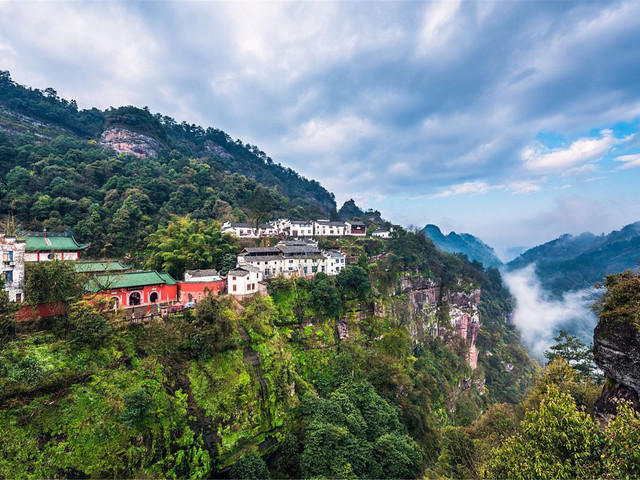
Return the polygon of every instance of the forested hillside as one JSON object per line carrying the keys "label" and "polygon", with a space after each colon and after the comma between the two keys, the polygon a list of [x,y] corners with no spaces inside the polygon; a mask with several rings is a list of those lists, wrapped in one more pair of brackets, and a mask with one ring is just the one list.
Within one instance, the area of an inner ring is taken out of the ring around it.
{"label": "forested hillside", "polygon": [[[273,279],[268,286],[269,295],[239,300],[229,295],[200,301],[196,309],[147,324],[131,324],[82,297],[82,278],[75,275],[71,264],[38,264],[27,285],[32,297],[67,304],[69,311],[42,330],[30,331],[12,325],[6,306],[0,306],[0,429],[0,477],[138,477],[205,478],[213,475],[236,478],[348,478],[419,478],[427,471],[440,470],[448,454],[448,430],[470,426],[494,402],[516,402],[523,398],[536,369],[519,342],[518,334],[505,322],[512,302],[496,270],[485,270],[439,250],[421,234],[398,230],[393,240],[342,238],[337,245],[358,261],[333,278],[320,273],[313,279]],[[473,371],[467,360],[471,341],[452,324],[455,307],[450,299],[469,294],[481,288],[478,367]],[[418,302],[434,284],[440,293],[433,304]],[[55,275],[56,282],[41,281]]]}
{"label": "forested hillside", "polygon": [[567,291],[588,288],[599,282],[603,282],[606,275],[617,273],[632,268],[636,268],[640,259],[640,222],[625,226],[620,230],[598,236],[591,233],[584,233],[578,236],[564,235],[552,241],[528,250],[508,264],[509,269],[520,269],[534,262],[536,272],[544,286],[555,295],[561,295]]}
{"label": "forested hillside", "polygon": [[445,236],[437,225],[427,224],[423,229],[424,234],[429,238],[441,249],[450,253],[460,253],[466,255],[469,259],[478,261],[489,267],[502,267],[502,263],[497,257],[493,248],[489,246],[476,237],[470,234],[464,233],[459,234],[455,232],[451,232]]}
{"label": "forested hillside", "polygon": [[[0,72],[0,217],[12,216],[24,230],[61,230],[70,228],[80,241],[92,243],[90,254],[114,256],[132,254],[140,248],[144,238],[172,215],[190,214],[194,219],[250,221],[257,204],[267,201],[270,216],[286,215],[293,218],[336,217],[335,198],[315,181],[305,179],[292,170],[276,163],[256,146],[246,145],[219,130],[181,123],[160,114],[153,115],[146,109],[123,107],[106,110],[78,110],[75,102],[59,98],[54,89],[39,90],[24,87],[13,82],[8,72]],[[119,145],[117,139],[111,142],[105,133],[130,135],[136,141],[147,142],[157,149],[140,155],[119,154],[110,147]]]}

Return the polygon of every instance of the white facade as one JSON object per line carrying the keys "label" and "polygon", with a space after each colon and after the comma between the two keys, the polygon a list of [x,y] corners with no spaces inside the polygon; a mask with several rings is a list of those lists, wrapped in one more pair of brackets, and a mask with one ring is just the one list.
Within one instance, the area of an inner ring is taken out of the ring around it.
{"label": "white facade", "polygon": [[314,235],[313,223],[309,221],[291,221],[288,231],[288,236],[295,237],[310,237]]}
{"label": "white facade", "polygon": [[238,264],[245,265],[250,265],[258,269],[265,279],[284,276],[314,277],[318,272],[323,272],[329,275],[337,275],[346,265],[345,255],[338,251],[324,252],[318,249],[316,241],[283,241],[274,247],[253,247],[245,248],[238,256]]}
{"label": "white facade", "polygon": [[340,222],[334,222],[327,220],[318,220],[314,222],[313,221],[314,233],[315,236],[345,236],[347,233],[347,224]]}
{"label": "white facade", "polygon": [[340,271],[346,267],[346,258],[344,254],[339,251],[332,250],[324,253],[326,260],[327,268],[326,273],[329,275],[338,275]]}
{"label": "white facade", "polygon": [[235,269],[228,272],[227,279],[227,283],[228,293],[232,295],[249,295],[257,293],[260,288],[259,283],[263,278],[262,272],[257,268],[251,265],[238,265]]}
{"label": "white facade", "polygon": [[224,233],[230,233],[236,236],[240,237],[253,238],[257,238],[256,229],[252,225],[245,223],[234,223],[226,222],[222,225],[221,232]]}
{"label": "white facade", "polygon": [[222,280],[218,271],[210,269],[211,270],[189,270],[185,272],[184,278],[184,282],[209,282],[218,281]]}
{"label": "white facade", "polygon": [[14,237],[5,235],[4,233],[0,233],[0,273],[5,283],[4,289],[8,292],[10,301],[21,302],[24,300],[24,293],[23,289],[24,283],[25,268],[24,264],[26,243],[18,240]]}
{"label": "white facade", "polygon": [[381,238],[390,238],[391,234],[391,232],[387,230],[383,230],[381,229],[373,232],[372,235],[373,236]]}

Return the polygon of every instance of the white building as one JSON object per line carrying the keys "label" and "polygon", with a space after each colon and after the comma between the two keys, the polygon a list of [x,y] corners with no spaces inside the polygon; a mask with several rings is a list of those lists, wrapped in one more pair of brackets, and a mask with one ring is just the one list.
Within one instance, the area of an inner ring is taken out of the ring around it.
{"label": "white building", "polygon": [[338,275],[338,273],[346,267],[346,257],[341,251],[332,250],[324,252],[326,259],[327,268],[326,273],[329,275]]}
{"label": "white building", "polygon": [[247,247],[238,256],[238,264],[244,264],[253,266],[259,269],[265,279],[280,276],[290,277],[288,276],[312,277],[319,272],[323,272],[329,275],[335,275],[346,266],[345,256],[340,252],[336,251],[324,252],[319,249],[316,242],[309,240],[300,240],[296,241],[283,241],[272,247]]}
{"label": "white building", "polygon": [[234,269],[229,271],[227,277],[227,283],[228,293],[232,295],[249,295],[257,293],[260,289],[259,283],[263,280],[262,272],[255,266],[245,264],[241,264]]}
{"label": "white building", "polygon": [[292,220],[286,232],[288,236],[293,237],[310,237],[314,235],[313,222],[309,221]]}
{"label": "white building", "polygon": [[391,231],[382,229],[378,229],[372,233],[372,237],[373,236],[381,238],[390,238],[391,234]]}
{"label": "white building", "polygon": [[217,270],[213,269],[204,269],[199,270],[186,270],[184,277],[184,282],[209,282],[218,281],[222,280],[222,278]]}
{"label": "white building", "polygon": [[221,233],[230,233],[238,237],[257,238],[256,230],[251,224],[245,223],[236,223],[226,222],[222,224]]}
{"label": "white building", "polygon": [[315,236],[342,236],[346,235],[347,231],[347,225],[342,222],[337,222],[326,220],[318,220],[314,222],[313,221],[314,233]]}
{"label": "white building", "polygon": [[4,290],[8,292],[10,300],[16,302],[22,302],[24,298],[24,290],[23,292],[25,269],[25,255],[26,243],[12,236],[8,236],[0,232],[0,257],[1,255],[0,274],[4,282]]}

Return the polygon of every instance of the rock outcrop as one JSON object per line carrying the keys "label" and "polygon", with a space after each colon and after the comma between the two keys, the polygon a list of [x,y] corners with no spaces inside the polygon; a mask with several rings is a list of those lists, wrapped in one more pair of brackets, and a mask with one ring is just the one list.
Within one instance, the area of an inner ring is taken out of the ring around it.
{"label": "rock outcrop", "polygon": [[162,146],[158,141],[148,136],[120,127],[113,127],[106,130],[102,133],[100,143],[104,146],[109,147],[120,153],[132,154],[139,158],[152,157],[156,157]]}
{"label": "rock outcrop", "polygon": [[597,326],[594,332],[594,353],[596,362],[606,375],[607,379],[602,395],[596,406],[596,411],[603,416],[615,413],[616,409],[616,399],[623,399],[630,400],[638,410],[640,393],[640,328],[635,324],[623,321],[606,323],[601,321]]}
{"label": "rock outcrop", "polygon": [[479,352],[476,346],[476,341],[480,326],[480,321],[478,308],[481,296],[481,290],[477,289],[469,294],[462,292],[454,292],[449,295],[450,313],[451,322],[455,329],[457,335],[465,341],[468,347],[467,360],[473,370],[477,369],[477,361]]}

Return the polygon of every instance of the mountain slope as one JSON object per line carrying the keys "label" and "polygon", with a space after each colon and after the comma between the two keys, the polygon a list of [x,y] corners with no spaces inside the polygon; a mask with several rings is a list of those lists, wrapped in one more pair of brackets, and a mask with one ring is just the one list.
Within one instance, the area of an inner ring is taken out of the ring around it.
{"label": "mountain slope", "polygon": [[434,242],[440,249],[449,253],[464,253],[469,259],[479,261],[488,267],[497,267],[503,264],[497,257],[494,250],[476,237],[466,233],[459,234],[452,232],[445,236],[436,225],[428,224],[423,229],[424,234]]}
{"label": "mountain slope", "polygon": [[532,263],[536,264],[536,272],[544,286],[554,294],[559,295],[568,291],[590,287],[597,282],[603,281],[606,275],[636,268],[640,259],[640,221],[626,226],[620,230],[598,236],[591,233],[584,233],[578,236],[564,235],[552,241],[536,247],[527,251],[508,264],[508,268],[512,270],[522,268]]}
{"label": "mountain slope", "polygon": [[255,192],[267,188],[278,206],[270,213],[274,216],[285,215],[297,218],[336,217],[335,197],[316,181],[305,179],[291,169],[277,164],[256,146],[244,144],[220,130],[175,122],[172,118],[130,106],[106,110],[78,110],[75,102],[59,98],[53,88],[43,91],[24,87],[13,82],[8,72],[0,72],[0,218],[12,215],[25,230],[72,228],[80,241],[92,243],[92,254],[113,256],[132,255],[139,251],[144,238],[172,215],[189,215],[202,220],[245,221],[251,217],[251,199]]}

